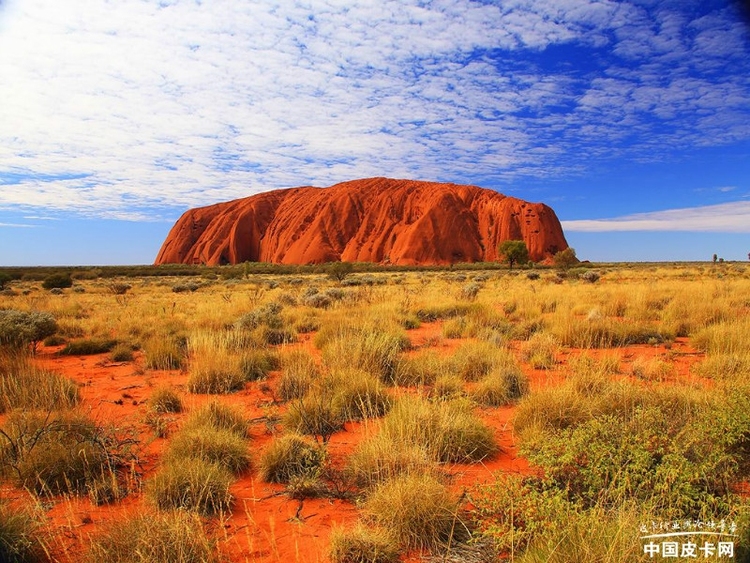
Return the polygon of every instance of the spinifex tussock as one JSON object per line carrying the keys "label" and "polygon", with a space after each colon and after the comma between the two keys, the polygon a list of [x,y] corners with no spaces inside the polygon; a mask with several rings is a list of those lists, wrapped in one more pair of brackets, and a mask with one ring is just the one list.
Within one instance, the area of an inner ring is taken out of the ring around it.
{"label": "spinifex tussock", "polygon": [[366,518],[383,528],[405,547],[411,549],[426,549],[435,550],[448,547],[453,543],[466,536],[466,528],[461,518],[458,504],[445,485],[430,475],[406,474],[394,478],[381,484],[371,492],[364,504],[364,511]]}
{"label": "spinifex tussock", "polygon": [[209,539],[204,530],[202,521],[196,514],[179,511],[145,513],[129,515],[108,525],[107,530],[93,538],[86,563],[98,563],[104,561],[111,563],[217,563],[219,559],[213,541]]}
{"label": "spinifex tussock", "polygon": [[79,389],[75,383],[64,376],[35,367],[24,354],[4,354],[0,353],[0,414],[15,409],[31,410],[35,409],[50,410],[71,408],[79,403]]}
{"label": "spinifex tussock", "polygon": [[420,446],[435,460],[443,462],[471,462],[480,461],[495,454],[498,449],[492,430],[473,414],[469,405],[461,401],[446,401],[434,403],[418,397],[404,397],[399,400],[383,420],[380,432],[394,443],[408,443]]}

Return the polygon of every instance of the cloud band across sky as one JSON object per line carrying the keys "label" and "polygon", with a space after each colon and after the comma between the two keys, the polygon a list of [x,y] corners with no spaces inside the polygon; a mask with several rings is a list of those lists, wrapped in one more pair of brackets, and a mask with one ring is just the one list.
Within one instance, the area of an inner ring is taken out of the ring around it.
{"label": "cloud band across sky", "polygon": [[639,231],[671,231],[733,233],[750,233],[750,201],[740,201],[707,206],[677,209],[635,214],[609,219],[562,221],[563,230],[573,232],[616,232]]}

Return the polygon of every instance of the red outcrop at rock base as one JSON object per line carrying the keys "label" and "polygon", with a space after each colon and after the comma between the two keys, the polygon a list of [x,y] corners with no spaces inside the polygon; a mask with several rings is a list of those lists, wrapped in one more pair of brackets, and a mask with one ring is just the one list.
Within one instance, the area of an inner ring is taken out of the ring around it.
{"label": "red outcrop at rock base", "polygon": [[233,264],[249,261],[289,264],[303,264],[335,261],[389,263],[398,265],[441,264],[498,260],[498,244],[509,239],[526,241],[532,261],[541,261],[568,247],[560,224],[553,210],[544,204],[527,202],[476,186],[381,178],[372,178],[341,183],[328,188],[302,187],[271,191],[245,198],[186,211],[172,228],[156,259],[155,264],[180,263]]}

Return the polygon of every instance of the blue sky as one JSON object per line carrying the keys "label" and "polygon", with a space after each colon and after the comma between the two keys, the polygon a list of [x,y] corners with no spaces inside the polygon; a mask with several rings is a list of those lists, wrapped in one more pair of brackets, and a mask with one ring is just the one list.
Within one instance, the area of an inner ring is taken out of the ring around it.
{"label": "blue sky", "polygon": [[120,0],[112,1],[0,0],[0,265],[151,263],[174,220],[187,208],[297,185],[325,186],[355,178],[383,176],[475,184],[553,206],[580,258],[598,260],[708,260],[714,252],[729,260],[747,260],[750,249],[750,30],[737,5],[727,1],[663,0],[361,1]]}

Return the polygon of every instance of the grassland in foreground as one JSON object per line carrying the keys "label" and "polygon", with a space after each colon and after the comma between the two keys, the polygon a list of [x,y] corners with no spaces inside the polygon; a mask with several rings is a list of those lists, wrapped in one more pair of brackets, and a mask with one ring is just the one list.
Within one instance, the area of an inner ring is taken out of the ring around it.
{"label": "grassland in foreground", "polygon": [[725,524],[736,560],[747,558],[748,532],[746,494],[750,428],[750,268],[739,264],[604,266],[573,271],[525,270],[359,271],[338,281],[311,269],[292,272],[180,272],[178,277],[74,275],[72,287],[48,292],[31,276],[8,283],[0,298],[0,557],[10,561],[394,561],[428,555],[456,560],[573,561],[646,561],[642,528],[658,523]]}

